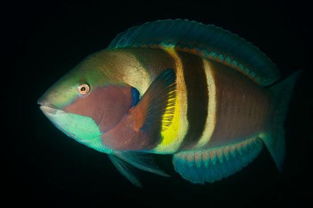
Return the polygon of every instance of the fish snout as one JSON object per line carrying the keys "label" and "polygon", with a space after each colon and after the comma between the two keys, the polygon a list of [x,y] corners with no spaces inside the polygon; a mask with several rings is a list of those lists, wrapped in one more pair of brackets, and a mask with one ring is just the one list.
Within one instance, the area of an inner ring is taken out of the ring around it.
{"label": "fish snout", "polygon": [[45,106],[47,103],[43,97],[44,96],[40,97],[37,101],[37,104],[41,106]]}

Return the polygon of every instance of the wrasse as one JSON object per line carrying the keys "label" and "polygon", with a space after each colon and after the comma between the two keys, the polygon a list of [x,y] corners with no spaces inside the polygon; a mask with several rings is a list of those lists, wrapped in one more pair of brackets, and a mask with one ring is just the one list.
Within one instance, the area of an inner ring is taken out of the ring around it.
{"label": "wrasse", "polygon": [[210,183],[234,174],[255,159],[265,145],[268,149],[278,169],[282,169],[285,152],[283,124],[291,94],[298,72],[278,84],[279,73],[276,67],[266,55],[253,45],[234,34],[213,25],[205,25],[197,22],[177,19],[178,20],[160,20],[133,27],[117,36],[106,49],[90,55],[51,87],[38,101],[44,114],[62,131],[70,137],[91,148],[107,154],[117,169],[135,185],[141,184],[130,168],[130,166],[164,176],[168,176],[152,160],[153,154],[172,154],[174,168],[183,178],[193,183]]}

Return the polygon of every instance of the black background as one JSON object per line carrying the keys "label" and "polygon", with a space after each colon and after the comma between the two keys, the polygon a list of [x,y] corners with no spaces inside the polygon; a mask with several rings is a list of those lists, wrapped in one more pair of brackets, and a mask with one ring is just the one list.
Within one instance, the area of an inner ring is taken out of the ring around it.
{"label": "black background", "polygon": [[[100,4],[91,2],[81,4],[74,1],[16,1],[2,7],[3,56],[9,64],[1,67],[3,85],[1,89],[3,102],[1,109],[6,116],[4,132],[9,134],[2,137],[5,163],[7,168],[2,172],[9,173],[3,178],[6,186],[1,186],[5,192],[4,197],[12,204],[34,205],[60,207],[69,205],[72,207],[82,205],[90,207],[97,205],[101,207],[116,206],[126,202],[128,206],[146,206],[157,205],[163,207],[169,204],[179,206],[187,204],[193,206],[218,207],[230,206],[255,207],[287,205],[294,207],[303,206],[308,202],[312,207],[312,139],[312,77],[309,73],[312,69],[312,25],[310,5],[304,1],[289,2],[285,1],[250,1],[246,2],[230,1],[194,1],[150,1],[142,2],[104,1]],[[107,46],[116,34],[128,28],[145,22],[165,18],[184,18],[196,20],[208,24],[215,24],[236,33],[255,44],[269,56],[277,65],[284,77],[299,69],[304,70],[296,87],[287,118],[286,127],[287,156],[283,173],[277,171],[269,154],[265,149],[255,161],[237,174],[214,184],[195,185],[183,180],[173,171],[169,156],[157,156],[158,164],[171,174],[171,178],[163,178],[148,173],[138,172],[144,186],[141,190],[133,186],[117,172],[106,156],[83,146],[68,138],[51,124],[39,110],[36,100],[52,83],[74,66],[84,57]]]}

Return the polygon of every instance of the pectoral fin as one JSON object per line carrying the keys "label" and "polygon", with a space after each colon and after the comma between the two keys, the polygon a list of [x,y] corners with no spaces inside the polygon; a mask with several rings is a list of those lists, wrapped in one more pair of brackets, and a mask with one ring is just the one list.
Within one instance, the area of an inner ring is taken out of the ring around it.
{"label": "pectoral fin", "polygon": [[168,177],[170,176],[167,174],[158,167],[154,162],[153,158],[149,155],[144,153],[132,152],[115,152],[114,154],[110,154],[109,157],[113,164],[123,176],[124,176],[133,184],[139,187],[141,187],[142,186],[140,182],[136,176],[134,172],[133,167],[135,167],[141,170],[153,173],[161,176]]}
{"label": "pectoral fin", "polygon": [[167,115],[172,113],[173,111],[176,96],[176,77],[175,72],[171,69],[166,69],[155,79],[141,99],[138,104],[131,108],[128,113],[116,126],[116,127],[107,132],[102,136],[104,144],[111,147],[115,150],[121,150],[125,151],[134,150],[147,150],[152,148],[160,142],[160,134],[162,126],[162,118],[166,116],[167,122],[171,122],[173,116]]}
{"label": "pectoral fin", "polygon": [[172,107],[176,97],[176,77],[175,72],[171,69],[167,69],[160,74],[154,81],[148,89],[136,107],[132,110],[132,114],[136,119],[136,124],[135,129],[141,129],[150,134],[159,133],[160,131],[154,127],[159,126],[162,116],[165,112],[167,108]]}

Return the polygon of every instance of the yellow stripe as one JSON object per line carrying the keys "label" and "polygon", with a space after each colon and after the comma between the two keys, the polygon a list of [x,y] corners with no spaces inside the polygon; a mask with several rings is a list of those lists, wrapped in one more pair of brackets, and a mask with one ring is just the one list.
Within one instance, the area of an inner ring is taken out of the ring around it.
{"label": "yellow stripe", "polygon": [[209,98],[208,107],[208,116],[207,116],[205,128],[200,139],[199,140],[197,144],[194,148],[200,148],[206,145],[210,140],[214,130],[216,122],[216,89],[212,66],[210,64],[207,59],[203,59],[203,63],[207,82]]}
{"label": "yellow stripe", "polygon": [[162,153],[160,154],[172,153],[176,151],[180,146],[186,134],[188,129],[187,110],[187,98],[185,82],[183,74],[183,65],[174,48],[165,48],[164,50],[170,54],[175,61],[176,67],[176,94],[175,107],[173,116],[174,116],[170,126],[167,125],[168,122],[166,118],[167,114],[165,113],[162,118],[162,129],[161,133],[162,139],[161,143],[155,148],[154,148],[153,152]]}

